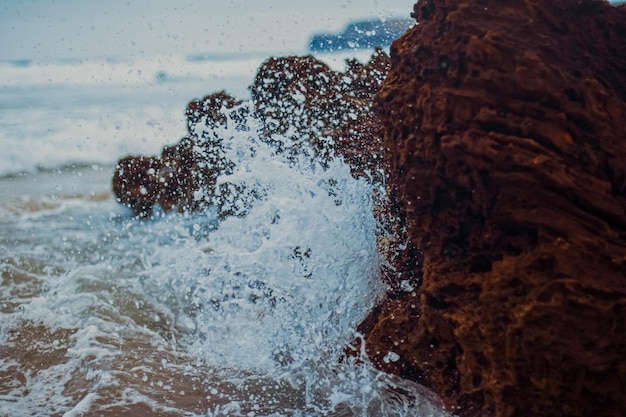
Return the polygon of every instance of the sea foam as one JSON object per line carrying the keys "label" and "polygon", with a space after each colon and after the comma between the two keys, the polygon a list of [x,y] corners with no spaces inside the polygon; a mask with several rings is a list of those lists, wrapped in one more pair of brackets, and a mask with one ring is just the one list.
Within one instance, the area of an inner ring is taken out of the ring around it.
{"label": "sea foam", "polygon": [[[236,163],[234,171],[219,180],[256,191],[249,198],[246,214],[219,220],[214,210],[189,214],[156,213],[152,219],[139,221],[111,198],[94,198],[90,193],[70,191],[94,168],[36,173],[0,202],[11,215],[1,218],[0,269],[2,274],[0,346],[1,401],[3,410],[11,415],[88,415],[133,413],[205,416],[247,415],[266,416],[368,415],[372,416],[441,415],[412,383],[395,379],[374,369],[364,357],[361,364],[343,356],[343,349],[354,340],[356,327],[385,290],[380,280],[375,221],[372,214],[372,183],[350,176],[350,169],[339,156],[324,162],[284,156],[260,138],[252,118],[247,131],[221,131],[228,158]],[[34,204],[29,213],[7,208],[19,207],[19,194],[40,183],[57,184],[52,194],[28,197],[56,204]],[[0,180],[5,185],[23,177],[5,177]]]}

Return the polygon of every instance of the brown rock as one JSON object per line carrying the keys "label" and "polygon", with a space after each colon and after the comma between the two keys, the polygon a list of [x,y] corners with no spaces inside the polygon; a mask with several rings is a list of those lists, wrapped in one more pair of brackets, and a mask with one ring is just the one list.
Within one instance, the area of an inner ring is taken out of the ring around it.
{"label": "brown rock", "polygon": [[382,109],[390,181],[397,191],[397,202],[406,219],[406,233],[422,254],[421,287],[402,293],[394,292],[365,322],[367,353],[380,369],[420,382],[439,394],[451,412],[464,416],[626,416],[626,66],[626,6],[614,7],[604,1],[544,0],[420,0],[414,8],[418,24],[392,45],[391,70],[378,98]]}
{"label": "brown rock", "polygon": [[383,266],[383,278],[391,287],[390,292],[399,292],[401,287],[415,287],[419,283],[421,271],[416,267],[421,259],[421,254],[407,238],[405,229],[398,220],[403,214],[396,204],[392,204],[385,194],[393,191],[385,189],[383,130],[378,111],[374,104],[374,98],[389,70],[390,63],[389,56],[380,49],[376,49],[369,61],[363,64],[355,60],[346,60],[346,72],[336,72],[324,63],[311,56],[271,58],[261,65],[251,89],[257,117],[262,121],[263,137],[279,151],[299,157],[312,145],[313,151],[311,156],[319,162],[338,155],[345,159],[354,177],[364,177],[379,186],[375,191],[375,214],[380,226],[378,243],[379,251],[387,257],[387,261]]}
{"label": "brown rock", "polygon": [[158,173],[161,167],[161,162],[158,158],[141,156],[129,156],[122,159],[117,163],[112,182],[113,184],[113,190],[118,202],[130,208],[135,216],[145,217],[150,215],[159,197],[160,187],[158,177]]}
{"label": "brown rock", "polygon": [[245,130],[246,109],[238,108],[242,102],[223,92],[218,92],[199,99],[192,100],[185,111],[189,135],[180,140],[176,145],[164,147],[160,157],[131,156],[123,158],[118,164],[113,179],[113,191],[118,201],[132,209],[134,214],[143,217],[150,216],[157,202],[166,212],[175,208],[180,212],[201,210],[216,202],[215,196],[217,176],[232,172],[233,164],[224,154],[223,141],[231,138],[224,138],[222,134],[229,123],[234,123],[236,129]]}
{"label": "brown rock", "polygon": [[187,118],[187,127],[190,134],[194,135],[196,126],[201,122],[210,129],[214,129],[218,127],[227,125],[229,121],[227,115],[230,110],[242,104],[243,102],[222,91],[205,96],[203,99],[195,99],[190,102],[185,110],[185,114]]}
{"label": "brown rock", "polygon": [[250,90],[257,114],[262,123],[264,136],[275,144],[280,152],[293,148],[299,143],[312,141],[327,132],[331,131],[339,125],[338,94],[338,74],[330,69],[328,65],[311,56],[287,56],[267,59],[259,68]]}
{"label": "brown rock", "polygon": [[[217,176],[231,174],[235,163],[226,158],[224,145],[231,137],[232,131],[251,131],[250,118],[259,119],[261,139],[275,147],[277,152],[295,157],[306,156],[321,162],[338,154],[343,156],[350,165],[355,175],[366,175],[374,181],[382,182],[382,130],[373,106],[373,98],[388,70],[390,58],[381,50],[376,50],[368,63],[362,64],[354,60],[347,61],[347,70],[343,73],[334,71],[324,63],[311,56],[272,58],[262,64],[250,89],[254,105],[254,113],[241,101],[221,91],[190,102],[186,109],[188,135],[175,145],[164,148],[161,157],[128,157],[119,162],[129,166],[116,171],[113,187],[116,197],[143,217],[151,214],[154,205],[159,204],[164,210],[197,211],[216,204],[221,217],[245,214],[255,194],[255,190],[245,190],[233,184],[224,183],[217,189]],[[147,175],[141,170],[148,160],[154,164],[155,174]],[[139,191],[142,187],[150,190],[149,195],[139,195],[134,191],[127,191],[131,184]]]}
{"label": "brown rock", "polygon": [[188,137],[184,137],[176,145],[164,147],[161,156],[162,167],[159,172],[162,184],[157,202],[166,212],[176,208],[179,212],[200,210],[203,206],[202,200],[196,199],[196,193],[204,188],[208,188],[205,184],[209,174],[209,168],[201,164],[202,157],[194,145],[194,140]]}
{"label": "brown rock", "polygon": [[342,99],[339,106],[342,111],[342,121],[332,133],[334,148],[338,154],[342,155],[351,168],[353,175],[370,177],[375,183],[384,183],[383,160],[384,151],[382,142],[383,131],[378,112],[374,105],[374,98],[389,70],[389,57],[381,50],[376,50],[369,62],[362,64],[355,60],[347,60],[347,69],[342,79],[339,89]]}
{"label": "brown rock", "polygon": [[183,207],[183,211],[197,211],[213,204],[218,205],[221,217],[232,213],[225,200],[225,192],[223,192],[224,198],[216,196],[218,176],[231,174],[235,164],[225,156],[225,142],[232,140],[232,131],[243,131],[248,130],[246,118],[250,115],[246,107],[242,106],[243,102],[229,95],[222,91],[205,96],[202,100],[194,100],[190,102],[186,110],[188,128],[190,135],[188,140],[177,145],[182,151],[177,168],[181,173],[180,177],[184,178],[180,185],[178,194],[186,196],[178,207]]}
{"label": "brown rock", "polygon": [[278,152],[297,155],[313,150],[311,157],[322,160],[337,154],[344,156],[356,175],[363,175],[366,170],[371,174],[382,168],[382,131],[373,107],[373,99],[388,70],[390,57],[378,48],[368,63],[362,64],[355,60],[347,60],[345,73],[334,71],[328,65],[312,56],[271,58],[262,64],[250,89],[257,115],[262,122],[264,139],[275,146]]}

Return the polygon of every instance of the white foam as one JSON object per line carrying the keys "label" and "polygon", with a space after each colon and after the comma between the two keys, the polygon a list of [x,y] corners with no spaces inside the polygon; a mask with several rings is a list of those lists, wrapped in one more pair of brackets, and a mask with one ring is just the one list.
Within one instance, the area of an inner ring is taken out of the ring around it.
{"label": "white foam", "polygon": [[[41,415],[79,415],[105,409],[143,404],[151,410],[175,411],[187,415],[314,415],[347,412],[357,415],[429,415],[434,412],[412,386],[401,386],[366,363],[338,362],[343,348],[352,340],[357,325],[382,293],[375,242],[376,224],[372,215],[371,184],[351,177],[349,167],[338,157],[324,167],[306,158],[286,159],[257,137],[254,119],[249,121],[251,131],[223,130],[227,156],[237,164],[233,173],[219,180],[256,190],[246,215],[217,221],[214,211],[186,215],[168,214],[144,221],[132,220],[130,213],[110,200],[80,199],[44,210],[5,218],[0,243],[0,271],[9,278],[2,301],[18,300],[19,306],[3,306],[0,345],[10,346],[18,334],[31,323],[47,330],[55,340],[39,339],[42,349],[64,350],[50,367],[34,372],[24,370],[30,365],[17,358],[0,358],[0,370],[20,368],[26,379],[24,389],[8,391],[0,398],[10,414],[19,416],[22,409]],[[122,139],[96,147],[88,144],[89,151],[74,158],[87,158],[90,152],[102,162],[119,153]],[[183,390],[206,392],[206,403],[195,409],[185,402]],[[52,181],[49,173],[41,173],[20,184],[30,189],[41,181]],[[124,144],[139,152],[153,149],[170,134],[164,134],[145,146]],[[89,130],[111,129],[89,112]],[[136,131],[146,137],[154,132],[145,122]],[[153,110],[141,109],[138,118],[145,118]],[[69,143],[61,139],[47,150]],[[10,185],[12,178],[0,178],[1,183]],[[151,116],[158,120],[163,114],[158,110]],[[61,125],[66,134],[72,127]],[[38,195],[32,189],[24,195]],[[29,163],[37,160],[36,150]]]}
{"label": "white foam", "polygon": [[[183,56],[169,55],[155,58],[123,61],[92,60],[63,62],[35,63],[25,66],[16,66],[6,62],[0,64],[0,110],[0,143],[3,149],[0,159],[0,175],[21,172],[31,172],[37,168],[55,168],[72,163],[90,163],[111,164],[127,154],[159,154],[164,145],[177,142],[186,132],[184,114],[185,107],[192,98],[223,90],[243,99],[250,97],[247,88],[253,81],[257,68],[267,56],[261,55],[201,60],[190,60]],[[344,70],[346,57],[354,57],[366,61],[371,55],[370,50],[339,54],[321,54],[317,56],[336,70]]]}
{"label": "white foam", "polygon": [[6,62],[2,67],[3,78],[0,82],[0,88],[20,86],[49,86],[53,85],[81,87],[96,86],[123,87],[129,89],[147,85],[154,86],[167,82],[185,81],[189,82],[206,81],[217,78],[240,77],[251,77],[265,56],[259,55],[208,60],[188,60],[185,56],[175,55],[164,55],[149,58],[126,60],[86,60],[51,62],[35,62],[26,66],[16,66]]}

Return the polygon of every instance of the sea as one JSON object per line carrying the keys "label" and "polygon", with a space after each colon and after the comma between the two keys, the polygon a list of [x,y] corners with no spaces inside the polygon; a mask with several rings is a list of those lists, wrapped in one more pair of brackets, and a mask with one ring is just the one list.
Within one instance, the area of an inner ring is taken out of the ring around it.
{"label": "sea", "polygon": [[[372,184],[352,177],[348,166],[339,157],[324,166],[285,160],[258,138],[254,131],[231,133],[239,162],[229,181],[244,181],[263,191],[246,216],[219,220],[213,210],[190,214],[156,212],[151,219],[137,219],[114,199],[110,188],[115,162],[125,155],[158,155],[164,146],[176,143],[186,132],[184,111],[188,101],[222,89],[246,102],[256,69],[268,56],[263,54],[205,55],[126,59],[34,61],[0,61],[0,416],[257,416],[447,416],[422,387],[377,371],[365,357],[345,358],[343,349],[359,338],[356,327],[384,293],[376,244],[377,223],[372,215]],[[367,61],[372,51],[348,51],[317,56],[336,69],[342,69],[346,57]]]}

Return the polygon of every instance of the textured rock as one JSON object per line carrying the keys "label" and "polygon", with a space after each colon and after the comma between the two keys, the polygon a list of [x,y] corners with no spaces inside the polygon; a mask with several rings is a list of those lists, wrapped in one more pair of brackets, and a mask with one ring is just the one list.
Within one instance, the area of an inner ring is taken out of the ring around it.
{"label": "textured rock", "polygon": [[247,114],[240,106],[242,102],[223,92],[219,92],[207,96],[202,99],[194,99],[188,105],[186,110],[188,134],[175,145],[164,147],[160,157],[128,156],[118,162],[113,179],[113,191],[118,201],[132,209],[135,216],[144,217],[152,215],[153,207],[157,204],[167,211],[174,209],[180,212],[201,210],[214,202],[217,178],[220,174],[227,174],[232,171],[233,163],[226,158],[223,146],[224,139],[222,132],[227,128],[229,123],[234,123],[236,129],[244,129],[243,125]]}
{"label": "textured rock", "polygon": [[[379,95],[385,131],[386,159],[401,219],[406,219],[406,233],[424,259],[415,275],[422,278],[420,287],[392,293],[363,324],[368,355],[381,369],[419,382],[440,395],[449,410],[461,416],[626,416],[626,90],[626,7],[593,0],[420,0],[414,8],[418,24],[392,45],[391,69]],[[395,288],[402,288],[397,277]]]}
{"label": "textured rock", "polygon": [[364,171],[375,172],[382,168],[382,130],[373,106],[373,99],[388,71],[389,57],[379,48],[365,65],[355,60],[348,60],[345,73],[334,71],[328,65],[312,56],[271,58],[262,64],[250,89],[257,116],[262,121],[263,136],[281,152],[296,155],[309,151],[312,144],[313,157],[318,159],[329,158],[337,153],[345,157],[356,175],[362,175]]}
{"label": "textured rock", "polygon": [[143,156],[129,156],[118,161],[112,182],[113,184],[113,191],[119,203],[123,204],[130,208],[135,216],[144,217],[152,213],[153,208],[159,196],[160,190],[158,173],[161,167],[161,162],[158,158]]}
{"label": "textured rock", "polygon": [[232,173],[235,163],[226,157],[225,143],[230,140],[233,131],[246,132],[259,125],[259,138],[275,147],[276,151],[292,157],[308,157],[320,161],[340,155],[346,159],[355,175],[366,175],[372,180],[381,181],[383,156],[381,127],[373,107],[373,100],[388,70],[389,56],[377,49],[368,63],[362,64],[354,60],[348,60],[346,72],[333,71],[327,64],[311,56],[272,58],[261,64],[251,89],[253,107],[221,91],[190,102],[185,112],[187,119],[187,135],[176,145],[165,147],[160,157],[131,156],[123,159],[118,163],[113,180],[113,190],[119,202],[130,207],[137,216],[149,216],[157,203],[163,210],[196,211],[215,204],[221,216],[245,214],[250,200],[254,200],[254,190],[244,190],[226,182],[217,187],[218,176]]}

